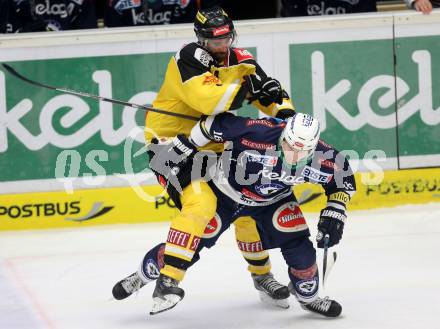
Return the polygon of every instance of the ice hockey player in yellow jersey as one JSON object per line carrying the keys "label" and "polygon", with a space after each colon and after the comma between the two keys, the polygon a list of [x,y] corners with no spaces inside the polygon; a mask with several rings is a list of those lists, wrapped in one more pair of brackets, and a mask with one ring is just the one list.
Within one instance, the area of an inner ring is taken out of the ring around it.
{"label": "ice hockey player in yellow jersey", "polygon": [[[221,7],[208,8],[197,13],[194,28],[198,41],[183,46],[169,61],[164,81],[156,98],[153,103],[153,107],[199,118],[203,115],[216,114],[240,108],[246,100],[268,115],[284,119],[294,114],[294,107],[287,94],[276,79],[269,78],[247,50],[234,47],[236,32],[232,21]],[[178,285],[183,278],[186,270],[191,264],[199,242],[211,220],[215,218],[217,201],[215,195],[202,177],[194,176],[191,171],[193,162],[190,156],[184,168],[180,168],[179,172],[170,172],[170,168],[150,161],[150,167],[163,187],[180,210],[180,214],[172,220],[166,241],[163,258],[164,265],[161,269],[153,296],[152,315],[174,307],[184,296],[184,292]],[[235,222],[235,231],[238,246],[248,264],[255,286],[265,300],[274,300],[274,304],[287,309],[288,288],[278,283],[273,277],[268,253],[261,246],[260,238],[254,222],[251,218],[242,217]],[[188,137],[195,122],[177,117],[151,112],[146,115],[146,125],[145,134],[147,143],[158,146],[169,143],[174,143],[175,151],[189,155],[196,150],[193,145],[183,145],[178,135],[184,135]],[[149,281],[137,272],[117,283],[113,290],[113,295],[118,299],[126,298]],[[223,150],[223,143],[210,143],[201,150],[212,150],[219,155]],[[209,167],[204,161],[200,176],[206,175]],[[154,158],[154,151],[149,158]]]}

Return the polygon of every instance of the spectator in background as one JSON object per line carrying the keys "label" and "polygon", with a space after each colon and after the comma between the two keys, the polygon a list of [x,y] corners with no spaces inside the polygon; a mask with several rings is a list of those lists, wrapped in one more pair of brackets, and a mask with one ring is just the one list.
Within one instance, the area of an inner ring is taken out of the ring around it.
{"label": "spectator in background", "polygon": [[432,9],[435,8],[440,8],[440,0],[405,0],[406,3],[409,8],[415,9],[415,10],[424,13],[422,14],[427,14],[431,13]]}
{"label": "spectator in background", "polygon": [[375,12],[377,11],[376,4],[376,0],[281,0],[281,16],[286,17],[307,16],[324,15],[345,14],[354,13]]}
{"label": "spectator in background", "polygon": [[192,23],[198,10],[202,8],[208,8],[215,5],[220,1],[186,0],[107,0],[104,9],[104,26],[109,27],[148,25],[156,25],[182,23]]}
{"label": "spectator in background", "polygon": [[29,32],[66,30],[96,28],[97,24],[95,13],[95,9],[93,0],[1,0],[2,4],[0,9],[0,32],[3,33]]}

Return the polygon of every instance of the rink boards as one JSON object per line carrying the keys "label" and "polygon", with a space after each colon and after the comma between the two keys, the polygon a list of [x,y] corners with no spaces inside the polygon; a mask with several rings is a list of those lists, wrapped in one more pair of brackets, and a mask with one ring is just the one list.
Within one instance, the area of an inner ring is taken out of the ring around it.
{"label": "rink boards", "polygon": [[[168,221],[176,215],[177,209],[159,185],[150,185],[135,188],[129,187],[116,187],[112,188],[75,190],[71,193],[63,192],[24,193],[20,194],[0,195],[0,230],[17,230],[91,226],[96,225]],[[418,169],[394,171],[388,171],[381,173],[356,173],[357,192],[349,206],[349,210],[357,210],[396,206],[406,204],[420,204],[432,202],[440,202],[440,167],[431,169]],[[320,185],[303,184],[293,188],[304,212],[318,212],[325,204],[326,198]]]}

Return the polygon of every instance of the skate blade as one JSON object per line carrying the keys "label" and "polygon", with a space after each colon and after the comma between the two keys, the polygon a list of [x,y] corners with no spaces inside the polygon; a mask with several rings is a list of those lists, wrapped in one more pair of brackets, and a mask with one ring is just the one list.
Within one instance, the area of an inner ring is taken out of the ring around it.
{"label": "skate blade", "polygon": [[260,297],[260,300],[265,304],[272,305],[270,306],[275,306],[280,308],[287,309],[290,307],[289,300],[288,298],[284,299],[281,299],[277,300],[272,298],[265,293],[260,291],[259,293]]}
{"label": "skate blade", "polygon": [[154,315],[168,310],[171,309],[176,306],[178,302],[179,302],[183,299],[182,298],[176,295],[175,295],[169,294],[171,295],[166,295],[162,298],[158,297],[154,297],[153,300],[153,306],[151,312],[150,310],[150,315]]}

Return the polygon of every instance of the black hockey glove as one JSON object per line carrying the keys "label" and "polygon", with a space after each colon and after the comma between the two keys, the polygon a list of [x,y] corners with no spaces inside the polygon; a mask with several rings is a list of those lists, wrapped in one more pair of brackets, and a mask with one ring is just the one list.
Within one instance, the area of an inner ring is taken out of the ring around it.
{"label": "black hockey glove", "polygon": [[282,109],[277,112],[276,117],[276,118],[284,120],[288,119],[290,117],[294,116],[296,113],[296,111],[292,109],[289,109],[285,108],[287,109]]}
{"label": "black hockey glove", "polygon": [[264,106],[268,106],[273,103],[282,104],[283,100],[283,91],[280,83],[278,80],[268,77],[262,79],[256,75],[250,75],[245,77],[248,85],[249,91],[254,99],[258,99],[260,103]]}
{"label": "black hockey glove", "polygon": [[171,142],[164,144],[153,143],[148,146],[148,153],[150,157],[149,167],[156,173],[164,177],[166,181],[174,187],[177,191],[181,192],[184,187],[190,182],[191,176],[191,170],[192,166],[187,164],[192,164],[188,160],[192,158],[197,151],[196,146],[189,141],[184,135],[177,135]]}
{"label": "black hockey glove", "polygon": [[327,207],[321,210],[320,217],[318,224],[317,244],[318,248],[324,248],[324,238],[328,233],[329,237],[329,242],[328,247],[338,244],[342,237],[345,220],[346,218],[345,211],[331,206],[327,206]]}

